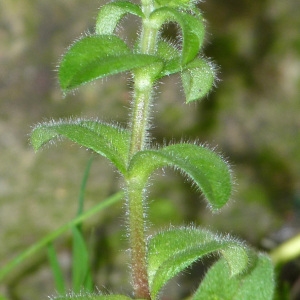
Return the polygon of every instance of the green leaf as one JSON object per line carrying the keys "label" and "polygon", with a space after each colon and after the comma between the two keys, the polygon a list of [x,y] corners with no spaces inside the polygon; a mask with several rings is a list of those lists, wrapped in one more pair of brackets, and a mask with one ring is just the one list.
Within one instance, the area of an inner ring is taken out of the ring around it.
{"label": "green leaf", "polygon": [[119,21],[128,13],[138,16],[142,18],[145,17],[140,7],[137,5],[127,1],[115,1],[117,2],[112,2],[105,5],[100,9],[97,19],[96,26],[96,34],[102,35],[105,34],[113,34],[114,31]]}
{"label": "green leaf", "polygon": [[169,75],[179,72],[181,72],[181,77],[187,103],[197,100],[205,96],[211,89],[214,85],[216,75],[215,68],[213,64],[207,61],[202,58],[196,58],[192,61],[186,65],[182,65],[180,54],[179,50],[168,42],[164,41],[160,41],[157,50],[157,54],[160,58],[164,60],[164,65],[158,77],[160,78]]}
{"label": "green leaf", "polygon": [[74,43],[63,57],[60,64],[59,71],[59,80],[62,91],[67,92],[91,81],[111,75],[144,67],[162,62],[157,57],[144,54],[133,54],[125,43],[119,38],[113,35],[95,35],[85,37]]}
{"label": "green leaf", "polygon": [[75,225],[72,229],[73,245],[72,256],[72,290],[77,293],[84,289],[85,290],[91,291],[92,287],[92,280],[90,270],[90,266],[89,255],[86,244],[81,233]]}
{"label": "green leaf", "polygon": [[200,259],[204,256],[213,253],[222,254],[228,264],[230,271],[230,276],[234,276],[241,273],[247,268],[248,260],[247,250],[242,243],[227,236],[223,237],[214,234],[206,230],[195,228],[175,228],[170,230],[159,233],[150,239],[148,245],[148,269],[150,289],[152,298],[155,299],[163,286],[173,277],[196,261]]}
{"label": "green leaf", "polygon": [[158,43],[157,50],[156,54],[164,61],[164,65],[158,77],[160,78],[169,75],[176,73],[183,70],[185,66],[182,66],[181,55],[180,57],[180,52],[175,46],[170,43],[166,41],[159,41]]}
{"label": "green leaf", "polygon": [[150,16],[150,20],[153,24],[158,30],[165,22],[175,22],[179,24],[181,28],[182,34],[182,65],[186,64],[194,59],[198,53],[202,45],[204,37],[204,26],[202,18],[198,15],[191,15],[182,11],[179,12],[175,9],[168,7],[163,7],[155,10]]}
{"label": "green leaf", "polygon": [[256,256],[253,252],[253,258],[250,262],[247,271],[236,276],[231,276],[229,267],[225,259],[221,259],[212,266],[206,275],[199,288],[191,299],[194,300],[198,300],[202,299],[213,300],[237,300],[241,299],[246,300],[269,300],[273,299],[274,287],[274,269],[270,260],[266,255],[260,253]]}
{"label": "green leaf", "polygon": [[185,70],[181,73],[182,82],[186,98],[186,102],[188,103],[199,99],[206,95],[210,90],[214,84],[215,76],[215,72],[214,68],[212,64],[200,58],[197,58],[189,64],[188,64]]}
{"label": "green leaf", "polygon": [[49,243],[48,247],[47,248],[47,253],[50,264],[54,279],[55,285],[55,287],[58,293],[65,293],[66,289],[65,286],[63,273],[60,266],[55,249],[53,245],[53,243]]}
{"label": "green leaf", "polygon": [[67,91],[94,79],[102,77],[107,70],[103,70],[101,73],[101,62],[105,62],[108,57],[112,60],[112,55],[116,56],[120,55],[129,54],[130,50],[123,40],[113,35],[105,36],[107,35],[100,36],[95,35],[84,37],[74,43],[63,57],[60,63],[59,70],[59,80],[61,87],[64,91]]}
{"label": "green leaf", "polygon": [[229,168],[222,158],[212,151],[204,147],[192,144],[175,144],[156,150],[146,150],[136,153],[131,160],[128,170],[128,177],[133,178],[141,191],[146,185],[149,177],[157,168],[161,168],[166,166],[170,166],[187,174],[194,184],[202,191],[212,210],[217,210],[224,206],[230,197],[231,191],[231,177]]}
{"label": "green leaf", "polygon": [[128,156],[129,134],[127,130],[108,124],[97,121],[89,120],[82,120],[77,120],[61,121],[55,122],[53,121],[39,124],[34,128],[31,134],[31,142],[35,151],[45,144],[61,136],[65,137],[76,143],[94,151],[99,154],[107,158],[118,168],[121,173],[125,173]]}
{"label": "green leaf", "polygon": [[[89,253],[84,239],[82,233],[82,224],[78,224],[77,226],[72,226],[72,289],[74,292],[87,291],[93,291],[93,282],[89,258]],[[93,158],[90,158],[88,162],[83,176],[78,199],[77,217],[82,216],[84,212],[84,195],[89,174]]]}

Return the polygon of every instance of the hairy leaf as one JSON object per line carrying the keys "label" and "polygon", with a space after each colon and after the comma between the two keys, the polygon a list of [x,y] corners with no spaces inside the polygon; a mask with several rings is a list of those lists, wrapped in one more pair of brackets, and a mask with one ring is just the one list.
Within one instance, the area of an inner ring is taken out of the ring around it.
{"label": "hairy leaf", "polygon": [[215,71],[213,65],[202,59],[197,58],[189,64],[188,64],[185,70],[181,73],[182,82],[186,98],[187,103],[200,99],[208,93],[212,87],[214,83],[215,77]]}
{"label": "hairy leaf", "polygon": [[45,144],[61,136],[65,137],[78,144],[94,151],[109,159],[119,170],[121,173],[125,173],[128,153],[129,135],[128,131],[112,125],[99,122],[100,121],[86,120],[72,120],[68,121],[62,121],[54,122],[54,121],[38,124],[33,130],[31,136],[31,141],[35,151]]}
{"label": "hairy leaf", "polygon": [[156,10],[150,15],[150,20],[156,27],[158,30],[165,22],[175,22],[179,24],[182,32],[182,63],[183,65],[189,62],[195,58],[199,51],[202,45],[204,37],[204,25],[202,19],[198,16],[194,16],[184,12],[179,12],[175,9],[167,7],[163,7]]}
{"label": "hairy leaf", "polygon": [[148,264],[149,280],[152,298],[155,299],[163,286],[173,277],[196,261],[200,259],[204,256],[212,253],[223,254],[229,267],[231,277],[241,273],[247,268],[248,260],[247,251],[243,244],[227,236],[223,237],[212,233],[206,230],[195,228],[175,228],[160,233],[150,238],[148,246]]}
{"label": "hairy leaf", "polygon": [[100,9],[97,19],[96,26],[96,33],[100,35],[107,34],[113,34],[114,31],[118,23],[121,19],[123,17],[128,13],[139,16],[139,17],[143,18],[144,14],[139,6],[128,1],[115,1],[117,2],[112,2],[105,5]]}
{"label": "hairy leaf", "polygon": [[251,299],[260,300],[269,300],[273,299],[274,287],[274,272],[272,264],[269,258],[265,255],[260,253],[256,256],[256,254],[252,253],[253,258],[250,261],[247,271],[241,274],[235,276],[231,276],[229,267],[225,259],[221,259],[212,266],[205,277],[199,288],[191,299],[194,300],[198,300],[202,299],[213,300],[253,300]]}
{"label": "hairy leaf", "polygon": [[111,75],[117,74],[122,72],[144,67],[161,62],[158,58],[154,56],[142,54],[133,54],[125,43],[119,38],[113,35],[95,35],[85,37],[76,42],[70,48],[62,58],[59,69],[59,80],[62,91],[67,92],[93,80]]}
{"label": "hairy leaf", "polygon": [[224,206],[230,197],[231,191],[231,177],[229,168],[222,158],[212,151],[204,147],[191,144],[175,144],[156,150],[147,150],[141,151],[135,154],[132,159],[129,166],[128,176],[134,179],[141,190],[144,188],[150,176],[157,168],[161,168],[166,166],[170,166],[187,174],[194,184],[202,191],[212,210],[217,210]]}
{"label": "hairy leaf", "polygon": [[205,96],[211,89],[213,87],[216,75],[215,68],[213,64],[201,58],[196,57],[193,61],[183,66],[180,56],[180,51],[173,45],[165,41],[160,41],[157,50],[157,54],[160,58],[164,60],[164,65],[158,77],[160,78],[164,76],[173,74],[181,71],[181,77],[187,103],[197,100]]}
{"label": "hairy leaf", "polygon": [[176,73],[183,70],[185,66],[182,66],[182,60],[181,62],[180,52],[175,46],[170,43],[166,41],[161,40],[158,44],[156,54],[164,61],[164,65],[159,75],[159,78]]}

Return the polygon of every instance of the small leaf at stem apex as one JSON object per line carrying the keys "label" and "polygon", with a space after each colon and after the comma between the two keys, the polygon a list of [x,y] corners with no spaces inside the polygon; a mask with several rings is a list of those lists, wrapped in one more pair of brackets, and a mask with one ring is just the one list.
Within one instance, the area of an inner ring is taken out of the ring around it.
{"label": "small leaf at stem apex", "polygon": [[139,6],[128,1],[116,1],[107,4],[102,7],[101,8],[98,15],[95,30],[98,35],[108,34],[112,34],[117,26],[119,21],[128,13],[144,18],[144,14]]}
{"label": "small leaf at stem apex", "polygon": [[182,48],[181,57],[182,65],[186,64],[193,60],[197,55],[202,46],[204,38],[204,26],[202,18],[197,15],[194,16],[184,12],[180,12],[173,8],[169,7],[163,7],[155,10],[150,16],[150,20],[157,29],[161,28],[164,23],[172,21],[178,23],[181,29],[182,33]]}

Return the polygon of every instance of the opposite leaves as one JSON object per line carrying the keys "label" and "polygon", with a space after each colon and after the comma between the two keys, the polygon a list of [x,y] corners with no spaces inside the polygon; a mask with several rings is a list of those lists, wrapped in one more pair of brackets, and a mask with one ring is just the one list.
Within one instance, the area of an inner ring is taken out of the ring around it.
{"label": "opposite leaves", "polygon": [[[59,68],[59,81],[64,94],[80,86],[97,79],[127,71],[141,70],[145,72],[152,70],[153,76],[153,82],[163,77],[174,73],[181,72],[183,86],[187,102],[198,100],[207,94],[213,85],[215,74],[213,66],[202,59],[198,58],[204,39],[204,23],[199,10],[193,7],[193,13],[185,12],[179,9],[179,1],[167,1],[165,7],[160,5],[151,13],[146,22],[154,29],[158,47],[152,55],[143,54],[136,48],[131,50],[124,41],[115,34],[115,29],[122,18],[127,14],[133,14],[145,21],[146,17],[143,13],[140,6],[127,1],[116,1],[104,5],[99,12],[95,29],[95,35],[85,36],[74,43],[68,50],[61,60]],[[182,43],[180,52],[174,45],[161,41],[159,32],[164,24],[170,22],[176,22],[181,29]],[[187,7],[192,7],[193,2],[187,2]]]}
{"label": "opposite leaves", "polygon": [[128,130],[100,122],[91,120],[76,120],[72,121],[64,121],[43,123],[36,126],[32,131],[31,140],[34,149],[37,150],[45,144],[60,137],[65,137],[109,159],[124,176],[129,180],[134,180],[136,183],[136,187],[142,191],[145,187],[151,175],[156,169],[169,166],[179,170],[187,175],[198,188],[202,191],[212,210],[217,210],[224,206],[229,199],[231,192],[231,177],[229,168],[222,158],[212,151],[204,147],[191,144],[179,144],[167,146],[156,150],[146,150],[137,152],[130,161],[128,161],[129,145],[129,141],[130,135]]}

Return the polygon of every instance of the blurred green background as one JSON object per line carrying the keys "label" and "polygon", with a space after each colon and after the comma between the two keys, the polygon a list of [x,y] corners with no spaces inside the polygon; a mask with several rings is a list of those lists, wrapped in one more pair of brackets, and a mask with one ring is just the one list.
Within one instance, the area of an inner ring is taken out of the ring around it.
{"label": "blurred green background", "polygon": [[[149,204],[150,231],[172,224],[192,223],[221,232],[228,232],[247,241],[258,248],[267,250],[300,230],[300,98],[300,2],[296,0],[262,0],[258,1],[240,0],[210,0],[200,4],[207,22],[207,33],[204,53],[220,66],[217,87],[201,103],[185,105],[179,77],[171,76],[158,85],[154,108],[152,132],[156,143],[196,139],[200,143],[206,143],[220,152],[230,163],[236,180],[231,203],[218,214],[213,216],[194,189],[179,175],[167,170],[153,178]],[[126,125],[131,93],[130,75],[115,76],[85,87],[63,98],[58,86],[55,69],[66,48],[79,36],[93,31],[97,10],[104,2],[93,0],[88,1],[0,0],[0,218],[0,267],[49,232],[68,221],[76,214],[79,189],[84,170],[91,153],[68,142],[59,143],[35,154],[27,141],[32,125],[45,120],[69,117],[93,117]],[[124,292],[129,290],[124,218],[124,205],[119,204],[98,215],[84,225],[87,240],[91,248],[92,262],[97,286]],[[51,274],[43,252],[13,272],[0,286],[0,292],[12,300],[46,299],[55,293]],[[116,171],[101,157],[94,160],[86,192],[86,209],[118,190],[122,183]],[[68,277],[70,266],[70,239],[67,235],[56,243],[59,257]],[[135,36],[136,20],[128,18],[122,22],[128,32],[119,28],[119,32],[130,43]],[[291,278],[286,278],[296,296],[299,283],[294,285],[300,273],[297,263],[288,272]],[[169,25],[163,33],[171,39],[176,30],[175,26]],[[169,298],[176,299],[176,290],[171,289]],[[190,272],[192,278],[195,270]]]}

